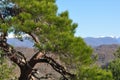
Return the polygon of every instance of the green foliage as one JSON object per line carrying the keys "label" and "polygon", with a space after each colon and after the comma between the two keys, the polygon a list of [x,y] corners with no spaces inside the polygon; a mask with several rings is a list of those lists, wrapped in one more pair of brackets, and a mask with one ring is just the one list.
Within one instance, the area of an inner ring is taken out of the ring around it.
{"label": "green foliage", "polygon": [[111,72],[107,70],[107,71],[97,67],[89,67],[83,66],[79,68],[77,75],[77,80],[113,80],[112,73]]}
{"label": "green foliage", "polygon": [[[23,1],[16,0],[12,0],[13,2],[13,3],[17,4],[20,9],[22,9],[22,12],[18,15],[13,17],[10,21],[16,35],[17,34],[23,33],[27,34],[34,33],[37,37],[38,35],[39,41],[40,39],[40,44],[35,44],[35,47],[39,48],[39,50],[49,52],[49,51],[55,53],[66,55],[71,55],[73,56],[69,58],[72,58],[74,62],[81,64],[86,64],[90,63],[91,59],[91,57],[92,49],[86,45],[82,38],[74,36],[75,30],[77,26],[77,24],[72,21],[69,17],[69,15],[68,11],[65,11],[61,13],[57,13],[57,7],[55,3],[55,0],[21,0]],[[70,61],[69,61],[69,62],[73,63]]]}
{"label": "green foliage", "polygon": [[3,64],[1,65],[0,66],[0,80],[3,80],[8,79],[12,76],[9,75],[11,75],[11,71],[13,70],[9,69],[9,68],[7,64]]}
{"label": "green foliage", "polygon": [[116,58],[116,59],[110,62],[108,68],[112,73],[114,78],[114,80],[120,80],[120,48],[118,48],[116,52],[114,54]]}
{"label": "green foliage", "polygon": [[7,24],[8,23],[2,23],[0,24],[0,28],[3,32],[7,32],[9,28]]}
{"label": "green foliage", "polygon": [[0,80],[9,80],[10,79],[12,74],[11,73],[13,69],[12,67],[8,67],[8,65],[4,57],[1,56],[3,53],[0,51]]}
{"label": "green foliage", "polygon": [[116,58],[120,58],[120,46],[114,54]]}
{"label": "green foliage", "polygon": [[112,61],[109,65],[108,69],[111,70],[112,74],[113,74],[114,80],[120,80],[120,59],[115,59],[117,60]]}
{"label": "green foliage", "polygon": [[[40,44],[35,44],[35,47],[42,51],[51,52],[62,55],[67,55],[67,58],[66,56],[62,57],[68,64],[77,65],[83,65],[90,64],[92,60],[91,58],[92,50],[89,46],[87,46],[83,39],[79,37],[75,37],[74,34],[76,29],[78,25],[72,21],[69,17],[69,15],[68,11],[65,11],[61,13],[57,13],[57,7],[55,3],[55,0],[10,0],[17,5],[20,10],[21,8],[21,13],[16,16],[14,16],[8,21],[4,22],[8,25],[7,26],[2,28],[0,27],[0,29],[7,31],[12,31],[16,34],[21,38],[21,35],[24,34],[28,34],[33,33],[39,38]],[[5,28],[7,27],[7,29]],[[12,29],[14,30],[11,30]]]}

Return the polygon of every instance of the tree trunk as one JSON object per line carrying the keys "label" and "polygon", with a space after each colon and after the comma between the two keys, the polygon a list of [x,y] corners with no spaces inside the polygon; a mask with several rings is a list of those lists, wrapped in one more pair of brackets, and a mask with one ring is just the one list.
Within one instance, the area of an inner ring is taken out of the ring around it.
{"label": "tree trunk", "polygon": [[21,73],[19,79],[20,80],[30,80],[32,71],[33,69],[28,66],[28,65],[26,65],[21,68],[20,69]]}

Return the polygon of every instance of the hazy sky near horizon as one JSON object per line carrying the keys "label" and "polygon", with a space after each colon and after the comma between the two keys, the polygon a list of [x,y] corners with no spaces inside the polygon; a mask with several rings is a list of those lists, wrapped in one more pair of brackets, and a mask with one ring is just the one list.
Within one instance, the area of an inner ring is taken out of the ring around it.
{"label": "hazy sky near horizon", "polygon": [[74,22],[78,23],[78,28],[76,30],[76,34],[74,35],[78,36],[85,37],[90,37],[107,36],[120,36],[120,0],[56,0],[56,2],[58,6],[58,11],[59,13],[63,11],[68,10],[69,12],[70,17]]}

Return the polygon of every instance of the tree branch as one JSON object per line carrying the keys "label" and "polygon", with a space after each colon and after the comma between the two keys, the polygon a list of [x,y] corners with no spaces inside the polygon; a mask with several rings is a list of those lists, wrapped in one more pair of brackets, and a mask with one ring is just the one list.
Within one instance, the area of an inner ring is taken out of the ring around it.
{"label": "tree branch", "polygon": [[39,39],[34,33],[29,33],[29,34],[33,39],[35,42],[36,43],[40,44]]}
{"label": "tree branch", "polygon": [[15,50],[12,46],[7,43],[6,36],[5,35],[1,35],[0,38],[0,48],[3,52],[7,53],[3,55],[9,57],[10,61],[11,60],[19,66],[21,67],[22,66],[26,63],[26,59],[24,55],[20,52]]}
{"label": "tree branch", "polygon": [[53,59],[50,57],[44,56],[43,60],[42,58],[41,60],[39,58],[38,62],[39,62],[42,60],[44,63],[44,61],[52,66],[52,68],[58,72],[62,75],[63,75],[64,78],[66,78],[66,80],[68,79],[64,76],[67,75],[71,77],[74,77],[75,75],[70,73],[66,71],[64,67],[58,63]]}
{"label": "tree branch", "polygon": [[37,60],[42,58],[44,55],[44,54],[39,51],[34,55],[33,56],[28,62],[29,66],[32,68],[37,64]]}
{"label": "tree branch", "polygon": [[52,68],[63,76],[65,80],[69,80],[66,78],[66,74],[67,75],[71,77],[75,77],[75,75],[70,73],[66,71],[64,67],[58,63],[53,59],[51,57],[47,57],[47,56],[40,52],[37,52],[30,60],[29,62],[28,62],[31,67],[35,66],[35,64],[40,63],[46,63],[50,64]]}

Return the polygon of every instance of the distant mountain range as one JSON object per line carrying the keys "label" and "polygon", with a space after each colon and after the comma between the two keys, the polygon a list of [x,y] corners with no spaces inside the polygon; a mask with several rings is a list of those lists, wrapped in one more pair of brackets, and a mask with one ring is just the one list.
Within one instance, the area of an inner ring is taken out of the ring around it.
{"label": "distant mountain range", "polygon": [[[96,55],[98,56],[96,63],[97,64],[100,66],[103,65],[105,65],[111,61],[115,59],[115,57],[113,53],[120,47],[120,38],[108,37],[98,37],[100,38],[86,37],[88,38],[84,38],[85,42],[89,45],[93,47],[93,58],[95,54]],[[17,39],[13,38],[8,38],[7,43],[12,44],[10,45],[16,46],[16,49],[22,51],[26,51],[30,52],[28,51],[32,52],[31,50],[33,46],[34,45],[32,41],[29,40],[25,40],[21,41]],[[22,49],[20,48],[23,47]],[[28,54],[27,56],[29,56]],[[25,48],[26,47],[28,48]]]}
{"label": "distant mountain range", "polygon": [[15,38],[9,38],[7,39],[7,43],[8,43],[14,46],[19,47],[25,47],[32,48],[34,44],[33,43],[33,42],[29,40],[25,40],[21,41]]}
{"label": "distant mountain range", "polygon": [[116,44],[120,44],[120,36],[119,38],[113,37],[100,37],[96,38],[92,37],[88,37],[84,38],[84,41],[89,45],[93,47],[99,46],[102,45],[107,45]]}
{"label": "distant mountain range", "polygon": [[[96,47],[101,45],[105,45],[118,44],[120,45],[120,36],[119,38],[113,37],[100,37],[96,38],[92,37],[88,37],[84,38],[84,41],[89,45],[93,47]],[[14,46],[18,46],[29,47],[30,48],[34,45],[33,42],[32,42],[29,40],[25,40],[21,41],[17,39],[13,38],[8,38],[7,42],[12,45]]]}

